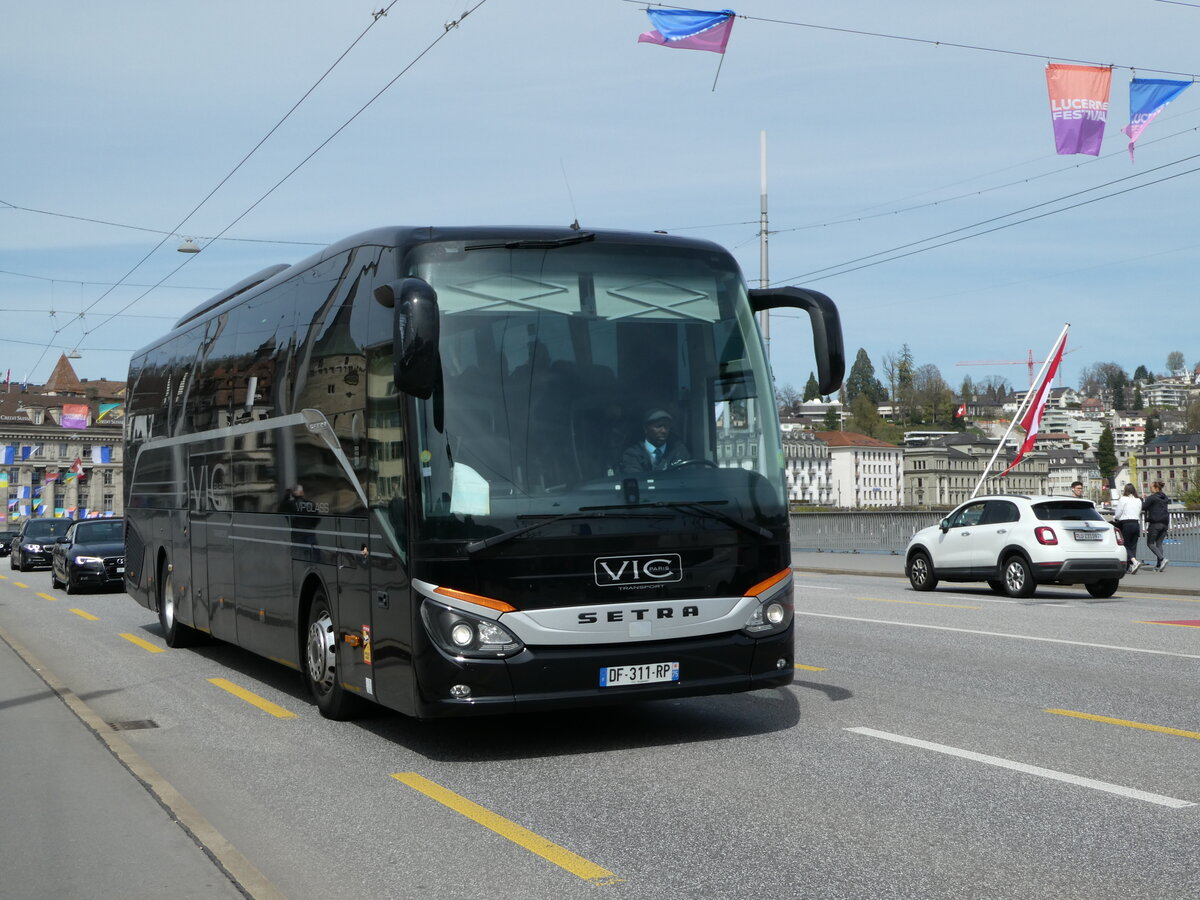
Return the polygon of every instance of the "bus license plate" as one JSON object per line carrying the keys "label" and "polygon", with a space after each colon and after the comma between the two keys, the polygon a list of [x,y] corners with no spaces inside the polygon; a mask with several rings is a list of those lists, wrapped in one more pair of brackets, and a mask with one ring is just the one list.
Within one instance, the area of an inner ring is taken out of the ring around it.
{"label": "bus license plate", "polygon": [[1097,531],[1076,531],[1074,533],[1076,541],[1101,541],[1103,532]]}
{"label": "bus license plate", "polygon": [[664,662],[660,663],[606,667],[601,667],[599,673],[599,687],[606,687],[678,681],[680,673],[679,662]]}

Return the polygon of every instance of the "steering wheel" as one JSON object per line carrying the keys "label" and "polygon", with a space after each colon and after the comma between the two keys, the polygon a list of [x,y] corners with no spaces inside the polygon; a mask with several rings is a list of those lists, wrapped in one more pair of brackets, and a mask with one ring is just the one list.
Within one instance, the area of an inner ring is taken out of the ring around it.
{"label": "steering wheel", "polygon": [[691,466],[703,466],[713,468],[719,468],[717,464],[709,459],[701,458],[694,458],[685,460],[677,461],[671,464],[670,469],[678,469]]}

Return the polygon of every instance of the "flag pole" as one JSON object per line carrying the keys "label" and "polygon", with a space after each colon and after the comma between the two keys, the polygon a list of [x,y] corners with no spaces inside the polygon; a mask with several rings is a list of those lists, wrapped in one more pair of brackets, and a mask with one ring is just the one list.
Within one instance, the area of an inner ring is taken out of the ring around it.
{"label": "flag pole", "polygon": [[1039,391],[1034,388],[1040,385],[1048,369],[1056,355],[1055,351],[1065,339],[1071,323],[1066,323],[1062,331],[1052,346],[1052,351],[1043,362],[1038,374],[1031,385],[1022,403],[1015,413],[1005,433],[981,475],[969,499],[973,499],[978,493],[1009,436],[1017,422],[1026,411],[1029,405]]}

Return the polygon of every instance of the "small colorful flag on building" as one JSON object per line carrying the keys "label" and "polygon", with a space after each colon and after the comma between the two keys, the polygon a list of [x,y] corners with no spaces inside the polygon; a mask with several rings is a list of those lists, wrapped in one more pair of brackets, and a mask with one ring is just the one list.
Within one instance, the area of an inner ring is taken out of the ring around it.
{"label": "small colorful flag on building", "polygon": [[59,473],[55,472],[47,472],[44,477],[44,482],[48,484],[53,483],[58,481],[59,477]]}
{"label": "small colorful flag on building", "polygon": [[1108,108],[1112,68],[1056,64],[1047,64],[1046,75],[1056,147],[1058,155],[1083,154],[1098,156],[1102,143]]}
{"label": "small colorful flag on building", "polygon": [[123,403],[100,403],[97,418],[98,423],[111,413],[114,419],[121,418]]}
{"label": "small colorful flag on building", "polygon": [[83,474],[83,466],[82,459],[78,455],[70,468],[71,472],[81,478]]}
{"label": "small colorful flag on building", "polygon": [[966,404],[961,404],[956,410],[954,414],[954,418],[958,418],[966,416],[967,409]]}
{"label": "small colorful flag on building", "polygon": [[8,465],[12,465],[15,460],[16,447],[11,445],[3,447],[3,464]]}
{"label": "small colorful flag on building", "polygon": [[65,428],[82,430],[87,428],[90,409],[86,404],[64,404],[60,423],[61,427]]}
{"label": "small colorful flag on building", "polygon": [[638,41],[680,49],[704,50],[724,54],[736,12],[727,9],[718,12],[682,9],[668,10],[648,10],[645,11],[654,29],[639,35]]}
{"label": "small colorful flag on building", "polygon": [[1134,146],[1137,139],[1154,118],[1174,99],[1194,82],[1159,79],[1143,79],[1133,78],[1130,83],[1130,124],[1120,130],[1129,137],[1128,150],[1132,161],[1134,157]]}
{"label": "small colorful flag on building", "polygon": [[91,449],[91,456],[93,464],[104,464],[111,463],[112,455],[112,450],[111,446],[105,445],[93,445]]}

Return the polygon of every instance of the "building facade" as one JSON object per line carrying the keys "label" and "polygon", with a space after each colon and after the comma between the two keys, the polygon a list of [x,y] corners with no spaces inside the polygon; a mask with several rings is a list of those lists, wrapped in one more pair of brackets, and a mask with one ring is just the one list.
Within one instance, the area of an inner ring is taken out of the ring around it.
{"label": "building facade", "polygon": [[845,508],[897,507],[902,501],[902,477],[904,469],[904,448],[863,435],[851,432],[823,432],[815,433],[828,446],[831,463],[832,493],[833,505]]}
{"label": "building facade", "polygon": [[1156,481],[1163,482],[1166,495],[1173,498],[1196,488],[1200,481],[1200,433],[1160,435],[1145,445],[1143,449],[1134,456],[1136,485],[1143,495],[1148,492],[1151,484]]}
{"label": "building facade", "polygon": [[6,499],[0,512],[0,527],[12,530],[29,518],[75,518],[122,515],[124,382],[80,381],[64,355],[46,385],[10,385],[0,396],[0,495]]}
{"label": "building facade", "polygon": [[784,433],[783,448],[789,502],[817,506],[834,506],[832,465],[829,446],[812,431],[791,430]]}
{"label": "building facade", "polygon": [[[963,434],[936,444],[911,449],[905,454],[903,476],[903,501],[906,505],[948,509],[971,498],[998,445],[999,441]],[[1011,464],[1016,448],[1008,446],[999,453],[978,493],[1044,494],[1049,492],[1049,468],[1046,454],[1036,450],[1029,452],[1008,475],[1000,475]]]}

